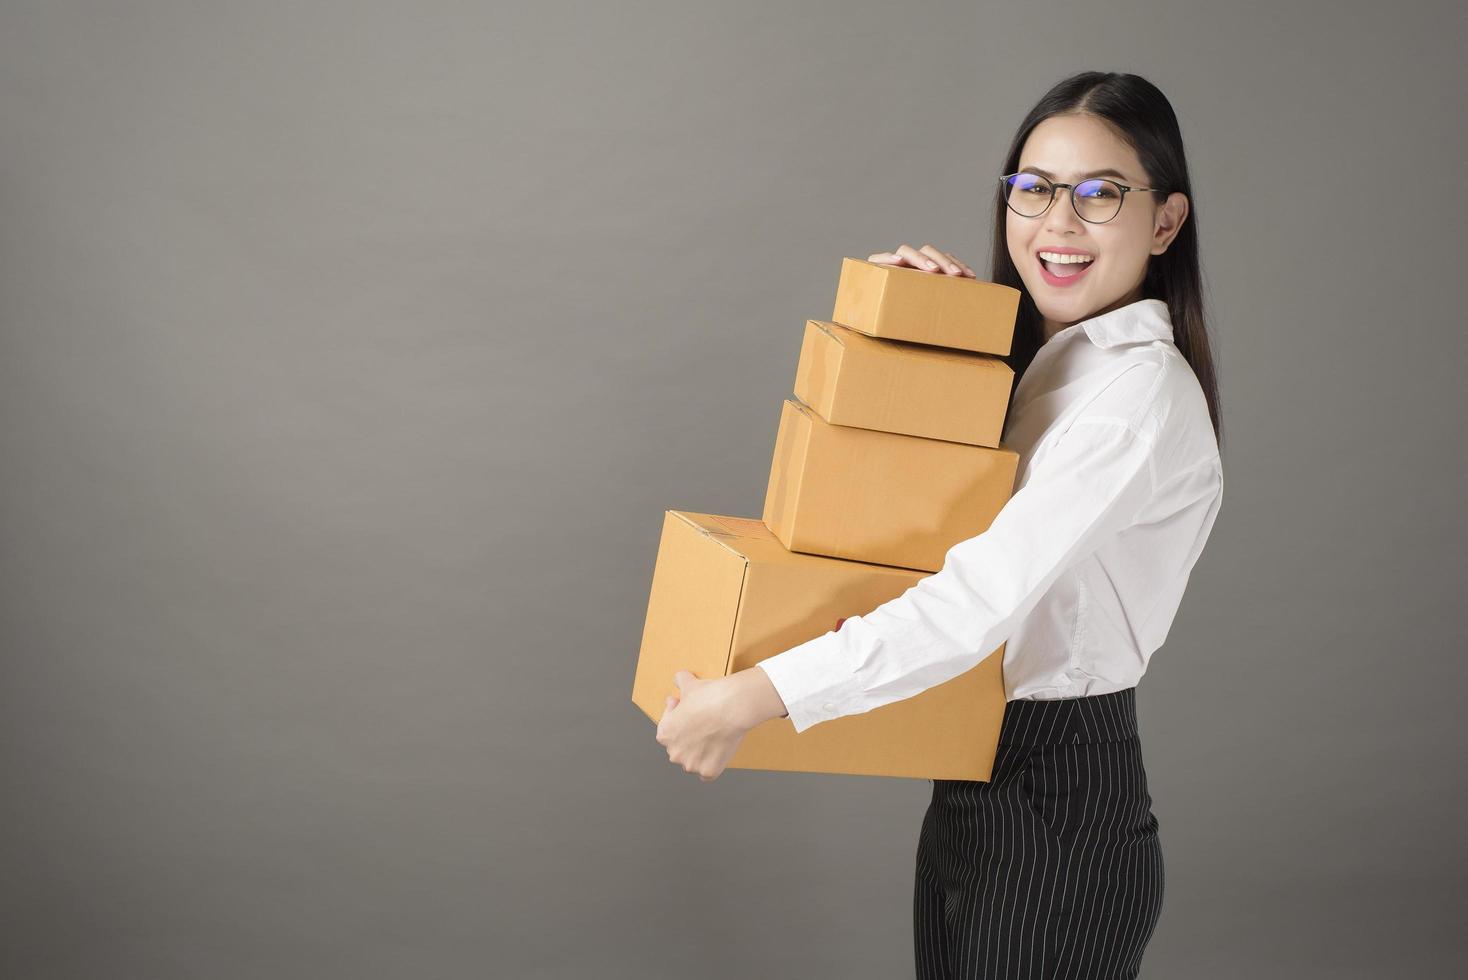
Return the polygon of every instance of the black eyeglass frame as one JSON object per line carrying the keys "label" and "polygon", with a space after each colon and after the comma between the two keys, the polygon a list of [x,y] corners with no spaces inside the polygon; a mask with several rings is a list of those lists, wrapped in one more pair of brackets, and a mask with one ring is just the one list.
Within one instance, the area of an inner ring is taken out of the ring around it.
{"label": "black eyeglass frame", "polygon": [[[1094,180],[1110,184],[1121,189],[1120,199],[1115,213],[1110,217],[1101,221],[1094,221],[1081,214],[1076,204],[1075,193],[1075,184],[1055,182],[1041,175],[1028,171],[1018,171],[1012,174],[1003,175],[998,178],[1001,186],[1001,193],[1006,206],[1020,217],[1031,218],[1042,217],[1054,203],[1059,188],[1068,188],[1071,192],[1069,197],[1073,210],[1081,220],[1095,224],[1107,223],[1117,217],[1125,202],[1125,193],[1132,191],[1166,192],[1162,189],[1124,185],[1108,178],[1088,178],[1080,183],[1085,183]],[[1010,179],[1025,174],[1047,182],[1051,187],[1050,198],[1046,205],[1039,213],[1032,215],[1024,214],[1013,207],[1004,188]]]}

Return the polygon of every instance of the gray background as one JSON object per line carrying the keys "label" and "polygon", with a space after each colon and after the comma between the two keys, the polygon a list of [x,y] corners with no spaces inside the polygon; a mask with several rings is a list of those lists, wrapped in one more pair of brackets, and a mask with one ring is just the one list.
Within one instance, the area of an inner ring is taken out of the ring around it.
{"label": "gray background", "polygon": [[895,977],[911,975],[911,874],[926,781],[734,771],[707,785],[671,764],[629,695],[660,523],[667,507],[758,517],[782,398],[790,391],[804,318],[829,314],[840,257],[931,241],[987,268],[990,180],[1023,113],[1057,79],[1085,67],[1140,72],[1174,100],[1191,158],[1225,407],[1226,503],[1169,639],[1139,690],[1143,739],[1167,863],[1166,905],[1142,972],[1159,978],[1442,975],[1463,917],[1462,771],[1463,387],[1461,75],[1450,65],[1466,21],[1454,4],[1035,4],[725,3],[97,3],[4,1],[0,8],[0,885],[4,977]]}

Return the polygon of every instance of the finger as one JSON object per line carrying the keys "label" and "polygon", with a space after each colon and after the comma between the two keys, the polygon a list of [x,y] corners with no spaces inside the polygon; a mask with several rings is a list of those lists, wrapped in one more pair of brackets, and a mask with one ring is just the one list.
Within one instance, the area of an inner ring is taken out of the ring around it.
{"label": "finger", "polygon": [[942,270],[951,275],[960,275],[961,271],[956,261],[950,255],[930,244],[923,246],[920,252],[936,262]]}
{"label": "finger", "polygon": [[894,252],[880,252],[869,255],[867,261],[878,264],[901,264],[903,260]]}
{"label": "finger", "polygon": [[960,275],[977,278],[976,274],[972,268],[952,253],[943,253],[959,267],[960,271]]}
{"label": "finger", "polygon": [[903,244],[894,252],[898,257],[908,264],[916,268],[927,271],[938,271],[939,267],[937,261],[909,245]]}

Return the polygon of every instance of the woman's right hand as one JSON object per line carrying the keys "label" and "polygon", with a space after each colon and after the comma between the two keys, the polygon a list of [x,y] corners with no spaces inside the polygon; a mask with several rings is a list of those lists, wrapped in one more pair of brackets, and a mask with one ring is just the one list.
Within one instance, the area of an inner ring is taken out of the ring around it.
{"label": "woman's right hand", "polygon": [[975,272],[964,262],[930,244],[924,245],[920,250],[905,244],[890,252],[881,252],[870,255],[867,261],[878,264],[912,267],[924,271],[966,277],[977,278]]}

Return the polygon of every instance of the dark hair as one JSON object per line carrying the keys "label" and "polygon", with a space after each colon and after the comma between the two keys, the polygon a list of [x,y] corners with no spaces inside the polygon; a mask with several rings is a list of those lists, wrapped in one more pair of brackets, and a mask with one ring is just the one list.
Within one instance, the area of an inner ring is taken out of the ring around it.
{"label": "dark hair", "polygon": [[[1206,398],[1215,435],[1221,446],[1222,435],[1217,377],[1206,326],[1198,245],[1198,218],[1178,122],[1167,97],[1149,81],[1135,74],[1087,71],[1063,79],[1041,98],[1024,119],[1012,141],[1001,174],[1016,172],[1021,152],[1030,132],[1042,121],[1055,115],[1091,115],[1109,124],[1136,152],[1146,173],[1147,185],[1166,189],[1154,193],[1154,200],[1165,201],[1168,192],[1183,192],[1189,199],[1189,212],[1179,232],[1163,254],[1151,256],[1142,286],[1142,297],[1164,300],[1172,321],[1175,346],[1192,367]],[[1015,371],[1015,387],[1044,341],[1043,318],[1010,257],[1007,240],[1006,205],[996,174],[994,239],[991,280],[1020,289],[1021,297],[1012,349],[1006,360]]]}

